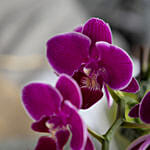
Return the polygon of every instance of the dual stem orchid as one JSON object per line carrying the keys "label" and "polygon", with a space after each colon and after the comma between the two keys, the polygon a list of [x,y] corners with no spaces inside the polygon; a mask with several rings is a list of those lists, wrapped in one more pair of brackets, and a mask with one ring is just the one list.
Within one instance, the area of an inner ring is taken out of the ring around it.
{"label": "dual stem orchid", "polygon": [[[112,44],[112,36],[110,26],[102,20],[97,18],[91,18],[83,25],[77,27],[74,31],[54,36],[47,43],[47,60],[59,77],[55,87],[48,84],[40,83],[31,83],[25,86],[22,93],[22,98],[24,106],[27,112],[34,121],[32,125],[32,130],[39,132],[44,132],[49,134],[49,136],[42,136],[39,140],[35,150],[62,150],[71,137],[70,146],[72,150],[95,150],[94,146],[89,136],[88,132],[102,144],[102,150],[109,150],[111,140],[117,129],[121,127],[126,128],[150,128],[150,125],[127,122],[125,116],[125,100],[119,93],[123,92],[134,93],[139,92],[139,84],[133,76],[133,62],[129,55],[121,48]],[[108,107],[112,106],[114,100],[117,105],[117,111],[115,120],[104,135],[100,135],[89,128],[87,129],[85,124],[78,112],[81,109],[87,109],[94,105],[105,95],[108,103]],[[141,102],[133,107],[129,113],[129,117],[138,117],[145,123],[150,123],[150,118],[147,114],[150,107],[150,91],[142,100]],[[140,139],[140,140],[144,141],[144,145],[140,143],[141,147],[150,145],[146,144],[150,141],[150,137],[148,136]],[[134,144],[130,145],[129,150],[133,150]]]}
{"label": "dual stem orchid", "polygon": [[[141,128],[150,129],[150,125],[149,124],[145,124],[141,123],[142,124],[136,123],[134,123],[126,121],[125,114],[125,101],[121,99],[117,93],[111,89],[109,88],[108,88],[111,95],[117,104],[117,111],[116,118],[113,124],[112,125],[104,135],[99,135],[90,129],[88,130],[90,134],[98,140],[102,145],[102,150],[109,150],[109,148],[110,142],[113,136],[117,129],[121,127],[122,128]],[[150,93],[149,91],[143,99],[144,102],[145,100],[150,99],[149,97]],[[145,136],[143,137],[144,139],[145,137]],[[141,140],[142,138],[142,137],[140,138]],[[132,113],[132,108],[131,111]]]}

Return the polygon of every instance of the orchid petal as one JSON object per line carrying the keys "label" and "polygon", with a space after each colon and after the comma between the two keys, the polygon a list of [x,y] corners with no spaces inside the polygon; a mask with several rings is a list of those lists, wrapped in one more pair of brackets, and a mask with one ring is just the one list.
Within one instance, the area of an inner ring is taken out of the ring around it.
{"label": "orchid petal", "polygon": [[31,128],[35,131],[40,132],[49,132],[49,128],[46,126],[46,122],[50,119],[48,116],[43,116],[41,119],[33,123],[32,124]]}
{"label": "orchid petal", "polygon": [[71,147],[74,150],[83,150],[84,147],[86,143],[87,137],[87,129],[80,116],[77,111],[77,110],[69,101],[65,101],[62,109],[63,110],[65,114],[70,114],[70,116],[68,116],[68,122],[71,132],[72,132]]}
{"label": "orchid petal", "polygon": [[38,120],[43,116],[48,116],[54,113],[55,113],[59,112],[61,103],[62,101],[62,97],[57,89],[54,88],[47,84],[37,83],[32,83],[24,87],[22,95],[23,102],[24,106],[29,114],[30,114],[33,119]]}
{"label": "orchid petal", "polygon": [[35,149],[36,150],[57,150],[57,148],[55,140],[51,138],[46,136],[42,136],[42,138],[41,136]]}
{"label": "orchid petal", "polygon": [[110,108],[112,106],[113,102],[113,100],[109,93],[109,92],[106,85],[104,83],[104,89],[107,100],[108,107]]}
{"label": "orchid petal", "polygon": [[69,138],[70,133],[68,132],[70,131],[66,130],[60,129],[62,130],[57,131],[56,135],[58,144],[60,150],[62,150],[64,146],[67,142]]}
{"label": "orchid petal", "polygon": [[149,139],[150,139],[150,135],[144,135],[146,136],[142,136],[133,141],[128,147],[127,150],[142,150],[140,149],[141,147],[145,142],[146,141]]}
{"label": "orchid petal", "polygon": [[139,116],[139,106],[141,105],[137,104],[132,108],[131,109],[128,115],[133,118],[138,118]]}
{"label": "orchid petal", "polygon": [[138,92],[140,89],[139,85],[136,79],[134,78],[133,77],[129,85],[125,88],[120,91],[126,92],[133,93],[134,93]]}
{"label": "orchid petal", "polygon": [[77,32],[81,33],[83,29],[83,26],[81,25],[77,27],[73,30],[76,32]]}
{"label": "orchid petal", "polygon": [[150,138],[149,138],[140,146],[139,150],[150,150],[150,146],[149,148],[150,144]]}
{"label": "orchid petal", "polygon": [[88,61],[89,54],[89,50],[91,42],[89,38],[86,36],[80,33],[76,32],[71,32],[73,33],[68,33],[62,34],[55,36],[48,41],[47,44],[47,57],[49,61],[49,62],[52,66],[57,72],[58,73],[65,73],[69,75],[72,75],[75,70],[79,68],[81,64]]}
{"label": "orchid petal", "polygon": [[85,24],[83,28],[83,34],[84,34],[91,38],[93,44],[98,41],[105,41],[111,44],[112,42],[112,37],[111,30],[108,24],[106,23],[102,20],[98,18],[92,18],[88,20]]}
{"label": "orchid petal", "polygon": [[93,143],[89,136],[88,136],[85,148],[84,150],[95,150]]}
{"label": "orchid petal", "polygon": [[87,87],[83,88],[85,87],[81,88],[83,99],[82,109],[87,109],[93,105],[101,99],[103,95],[103,92],[99,89],[95,89],[85,88]]}
{"label": "orchid petal", "polygon": [[132,146],[131,146],[127,149],[130,150],[139,150],[141,146],[144,142],[143,140],[142,142],[137,144],[138,145]]}
{"label": "orchid petal", "polygon": [[139,111],[140,119],[145,123],[150,123],[150,114],[149,116],[150,108],[150,92],[148,92],[144,97],[141,102],[140,104]]}
{"label": "orchid petal", "polygon": [[99,73],[100,71],[103,77],[105,82],[113,89],[119,89],[123,88],[129,84],[132,78],[133,66],[131,58],[129,57],[127,53],[120,48],[116,46],[114,46],[108,43],[104,42],[98,42],[97,41],[96,46],[99,52],[99,66],[100,68]]}
{"label": "orchid petal", "polygon": [[72,78],[67,75],[63,74],[63,76],[62,74],[57,82],[56,87],[60,92],[62,95],[64,100],[68,100],[74,105],[78,108],[80,108],[82,103],[82,97],[80,89],[78,85]]}

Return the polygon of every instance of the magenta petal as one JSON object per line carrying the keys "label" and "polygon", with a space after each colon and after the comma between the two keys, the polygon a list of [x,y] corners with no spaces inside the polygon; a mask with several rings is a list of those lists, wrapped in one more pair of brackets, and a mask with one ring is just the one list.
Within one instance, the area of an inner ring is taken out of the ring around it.
{"label": "magenta petal", "polygon": [[150,108],[150,92],[148,92],[144,97],[141,102],[140,104],[139,111],[140,119],[145,123],[150,123],[150,114],[149,116]]}
{"label": "magenta petal", "polygon": [[140,146],[139,150],[150,150],[150,138],[146,138],[148,139]]}
{"label": "magenta petal", "polygon": [[31,128],[35,131],[40,132],[49,132],[49,128],[47,128],[46,123],[50,118],[47,116],[45,116],[40,119],[40,120],[33,123],[32,124]]}
{"label": "magenta petal", "polygon": [[112,43],[112,37],[111,30],[108,24],[106,23],[102,20],[98,18],[92,18],[88,20],[85,24],[83,28],[83,34],[84,34],[91,38],[93,44],[98,41],[105,41],[109,43]]}
{"label": "magenta petal", "polygon": [[87,137],[87,129],[85,125],[77,111],[77,110],[69,101],[65,101],[62,109],[63,110],[65,114],[70,114],[70,116],[68,116],[68,122],[71,132],[72,132],[71,147],[74,150],[83,150],[84,147],[86,143]]}
{"label": "magenta petal", "polygon": [[84,87],[86,88],[81,88],[83,99],[82,109],[87,109],[91,106],[93,105],[101,99],[103,95],[102,91],[99,89],[92,89],[88,88]]}
{"label": "magenta petal", "polygon": [[93,143],[89,136],[88,136],[85,148],[84,150],[95,150]]}
{"label": "magenta petal", "polygon": [[62,101],[62,97],[57,89],[54,88],[47,84],[37,83],[32,83],[24,87],[22,95],[23,103],[27,111],[31,116],[33,119],[38,120],[43,116],[48,116],[54,113],[55,113],[59,112],[61,103]]}
{"label": "magenta petal", "polygon": [[81,33],[83,28],[82,25],[79,26],[74,29],[75,32],[77,32]]}
{"label": "magenta petal", "polygon": [[78,108],[80,108],[82,103],[82,97],[80,89],[77,83],[72,78],[67,75],[63,74],[63,76],[62,74],[57,82],[56,87],[60,92],[62,95],[64,100],[68,100],[74,105]]}
{"label": "magenta petal", "polygon": [[139,116],[139,106],[141,105],[137,104],[132,108],[131,109],[128,115],[133,118],[138,118]]}
{"label": "magenta petal", "polygon": [[80,33],[74,32],[70,33],[61,34],[56,36],[55,36],[48,41],[47,44],[47,57],[49,61],[49,62],[55,70],[59,73],[65,73],[69,75],[72,75],[75,70],[79,68],[82,63],[88,61],[89,54],[89,50],[91,42],[89,38],[86,36]]}
{"label": "magenta petal", "polygon": [[70,134],[68,130],[62,130],[64,129],[57,131],[56,135],[59,148],[61,149],[59,150],[62,150],[64,146],[67,142],[69,138],[69,136]]}
{"label": "magenta petal", "polygon": [[131,58],[129,57],[127,53],[120,48],[116,46],[114,46],[108,43],[104,42],[98,42],[97,41],[96,46],[99,52],[99,57],[100,61],[99,63],[100,71],[103,76],[105,82],[113,89],[119,89],[123,88],[129,84],[132,78],[133,66]]}
{"label": "magenta petal", "polygon": [[57,150],[57,148],[55,140],[51,138],[46,136],[42,136],[42,138],[41,136],[35,149],[36,150]]}
{"label": "magenta petal", "polygon": [[109,109],[112,105],[113,103],[113,100],[109,93],[109,92],[106,85],[104,83],[104,89],[106,96]]}
{"label": "magenta petal", "polygon": [[135,93],[139,91],[140,89],[139,85],[136,79],[134,78],[133,77],[129,85],[125,88],[120,91],[122,91],[131,93]]}
{"label": "magenta petal", "polygon": [[[134,146],[132,145],[129,146],[128,150],[140,150],[141,145],[145,142],[143,141],[139,143],[138,143],[135,145]],[[132,143],[131,142],[131,144],[132,144]],[[142,150],[143,150],[143,149],[142,148]]]}
{"label": "magenta petal", "polygon": [[143,144],[146,145],[144,143],[148,140],[150,139],[150,135],[144,135],[146,136],[142,136],[135,140],[128,146],[127,150],[147,150],[145,149],[141,149],[141,147]]}

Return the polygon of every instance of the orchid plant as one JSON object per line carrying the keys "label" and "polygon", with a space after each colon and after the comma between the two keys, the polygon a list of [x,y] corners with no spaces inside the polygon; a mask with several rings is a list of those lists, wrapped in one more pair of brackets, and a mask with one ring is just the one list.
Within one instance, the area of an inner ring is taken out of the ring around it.
{"label": "orchid plant", "polygon": [[[109,25],[102,20],[97,18],[91,18],[83,25],[77,27],[71,32],[57,35],[48,40],[47,45],[47,55],[48,61],[56,73],[59,77],[55,87],[48,84],[40,83],[30,83],[23,88],[22,95],[22,99],[25,110],[27,111],[29,115],[34,121],[31,127],[34,131],[48,133],[49,136],[41,136],[34,150],[63,150],[67,142],[70,141],[70,149],[75,150],[95,150],[94,145],[89,135],[90,134],[102,144],[102,150],[109,150],[110,141],[118,128],[150,128],[150,117],[149,113],[150,107],[150,91],[145,95],[141,102],[137,102],[137,96],[134,99],[132,105],[136,105],[129,111],[129,117],[139,117],[144,123],[140,123],[128,121],[126,114],[126,110],[128,103],[126,99],[126,94],[131,93],[131,95],[139,95],[134,93],[136,93],[140,90],[138,81],[133,76],[133,63],[131,57],[121,48],[112,44],[112,34]],[[112,125],[104,135],[99,134],[87,127],[84,121],[78,113],[80,109],[88,109],[97,103],[103,96],[103,90],[105,94],[109,108],[113,105],[113,99],[117,106],[117,113],[114,121]],[[132,143],[128,148],[128,150],[147,150],[150,146],[150,135],[146,135],[141,137]]]}

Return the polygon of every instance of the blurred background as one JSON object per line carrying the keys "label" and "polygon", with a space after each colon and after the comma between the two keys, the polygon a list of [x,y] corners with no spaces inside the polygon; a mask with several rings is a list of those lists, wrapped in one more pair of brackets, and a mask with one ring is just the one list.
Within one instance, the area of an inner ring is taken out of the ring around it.
{"label": "blurred background", "polygon": [[[113,43],[114,43],[123,48],[134,58],[134,63],[135,67],[134,71],[134,75],[139,74],[139,61],[140,47],[144,48],[143,52],[146,60],[149,51],[150,43],[150,1],[148,0],[104,0],[28,0],[0,0],[0,150],[33,150],[40,135],[32,131],[30,127],[32,120],[27,115],[21,103],[21,90],[25,84],[31,81],[38,81],[47,82],[53,85],[55,85],[57,78],[47,61],[46,56],[46,43],[49,38],[56,34],[71,31],[77,26],[85,23],[85,21],[91,17],[98,17],[103,19],[110,24],[110,26],[113,32]],[[81,111],[81,114],[85,120],[85,121],[91,128],[100,133],[104,133],[110,125],[110,123],[106,117],[110,110],[107,109],[105,97],[99,102],[87,111]],[[111,144],[111,150],[118,150],[114,140]],[[98,150],[100,146],[95,140],[96,147]]]}

